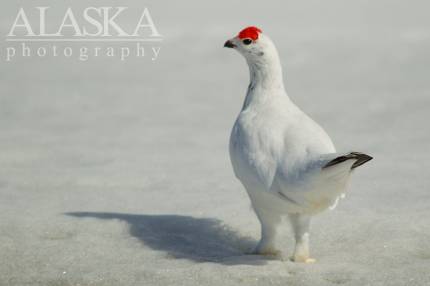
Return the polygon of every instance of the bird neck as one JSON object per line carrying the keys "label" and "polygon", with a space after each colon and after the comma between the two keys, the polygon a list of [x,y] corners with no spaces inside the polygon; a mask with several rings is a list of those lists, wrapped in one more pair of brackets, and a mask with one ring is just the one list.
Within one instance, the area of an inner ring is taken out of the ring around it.
{"label": "bird neck", "polygon": [[288,100],[288,97],[285,92],[283,81],[283,77],[282,68],[277,54],[275,54],[270,57],[266,56],[259,61],[247,60],[250,73],[250,82],[243,108],[244,109],[253,104],[260,104],[276,98],[284,97]]}
{"label": "bird neck", "polygon": [[249,69],[250,73],[250,84],[256,87],[267,89],[284,89],[283,81],[283,77],[282,68],[280,64],[279,59],[271,59],[266,61],[258,62],[248,62]]}

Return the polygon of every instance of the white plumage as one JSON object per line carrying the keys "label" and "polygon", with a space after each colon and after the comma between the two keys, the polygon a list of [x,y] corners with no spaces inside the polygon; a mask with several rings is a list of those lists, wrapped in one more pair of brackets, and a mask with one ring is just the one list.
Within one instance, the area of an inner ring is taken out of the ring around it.
{"label": "white plumage", "polygon": [[282,70],[277,51],[271,40],[256,27],[248,27],[240,32],[239,35],[227,41],[224,46],[236,49],[244,56],[248,64],[250,73],[250,82],[244,103],[232,130],[230,141],[230,157],[236,177],[241,181],[248,193],[255,211],[261,223],[261,239],[254,252],[260,254],[279,254],[274,244],[277,225],[285,214],[289,216],[295,234],[296,244],[293,260],[300,262],[314,262],[309,256],[309,226],[311,216],[336,204],[345,191],[352,169],[368,161],[371,157],[361,153],[337,154],[331,139],[322,128],[295,105],[286,94],[283,83]]}

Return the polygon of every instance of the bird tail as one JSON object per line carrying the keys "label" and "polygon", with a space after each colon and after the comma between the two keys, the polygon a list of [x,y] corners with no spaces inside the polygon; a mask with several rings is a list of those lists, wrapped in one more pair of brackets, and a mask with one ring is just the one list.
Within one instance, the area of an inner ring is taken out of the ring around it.
{"label": "bird tail", "polygon": [[293,183],[287,180],[282,181],[283,176],[275,176],[274,184],[272,186],[274,190],[277,190],[279,196],[289,203],[289,210],[293,209],[299,212],[317,213],[330,207],[331,209],[335,207],[340,198],[344,197],[352,170],[357,167],[369,161],[372,157],[362,153],[353,152],[344,155],[328,154],[330,156],[311,167],[312,170],[308,172],[307,177],[303,178],[297,182]]}
{"label": "bird tail", "polygon": [[335,208],[340,198],[344,198],[348,183],[351,171],[357,167],[362,165],[372,159],[372,156],[357,152],[351,152],[349,154],[338,156],[324,164],[321,170],[321,172],[315,177],[313,185],[315,191],[311,192],[307,195],[307,199],[314,207],[315,211],[322,210],[327,206],[331,209]]}
{"label": "bird tail", "polygon": [[356,161],[352,164],[351,169],[355,169],[355,168],[360,166],[373,159],[374,158],[366,154],[358,152],[351,152],[351,153],[337,157],[334,159],[325,164],[322,168],[323,169],[342,163],[349,160],[354,160]]}

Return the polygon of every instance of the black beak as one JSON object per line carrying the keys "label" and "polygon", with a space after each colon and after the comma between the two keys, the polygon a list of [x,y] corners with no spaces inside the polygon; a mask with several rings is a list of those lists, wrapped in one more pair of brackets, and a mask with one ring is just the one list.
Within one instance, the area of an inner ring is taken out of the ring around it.
{"label": "black beak", "polygon": [[236,46],[229,40],[227,40],[224,45],[224,47],[231,48],[235,48]]}

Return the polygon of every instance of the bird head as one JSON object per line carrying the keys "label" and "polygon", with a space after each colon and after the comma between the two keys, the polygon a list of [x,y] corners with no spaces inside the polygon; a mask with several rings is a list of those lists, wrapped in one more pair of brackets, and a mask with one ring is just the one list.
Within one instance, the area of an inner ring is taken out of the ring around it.
{"label": "bird head", "polygon": [[225,42],[224,47],[231,48],[236,50],[245,57],[246,60],[250,63],[259,63],[264,62],[270,59],[274,56],[278,57],[277,56],[277,52],[275,47],[273,43],[270,38],[262,33],[262,30],[254,26],[251,26],[244,29],[238,33],[238,35],[230,39]]}

